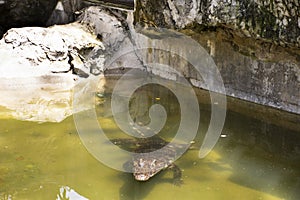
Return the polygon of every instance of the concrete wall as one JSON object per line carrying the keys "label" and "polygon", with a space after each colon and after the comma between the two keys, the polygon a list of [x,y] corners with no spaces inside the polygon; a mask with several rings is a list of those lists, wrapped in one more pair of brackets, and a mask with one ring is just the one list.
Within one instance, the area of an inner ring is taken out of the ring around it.
{"label": "concrete wall", "polygon": [[[224,0],[220,1],[210,0],[180,0],[176,1],[164,0],[160,1],[150,0],[138,0],[135,16],[135,23],[141,26],[151,26],[166,27],[178,30],[190,36],[201,44],[212,56],[221,73],[226,89],[228,95],[253,102],[274,107],[291,112],[300,114],[300,11],[299,1],[295,0],[276,0],[272,1],[252,0]],[[201,81],[195,84],[199,87],[203,87]]]}

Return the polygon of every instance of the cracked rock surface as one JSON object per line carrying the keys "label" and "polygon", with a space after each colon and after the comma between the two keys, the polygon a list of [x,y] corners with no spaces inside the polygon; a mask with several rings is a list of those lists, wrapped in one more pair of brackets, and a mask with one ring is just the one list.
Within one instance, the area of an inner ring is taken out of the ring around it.
{"label": "cracked rock surface", "polygon": [[[103,50],[104,46],[96,37],[87,31],[86,28],[78,23],[74,23],[69,25],[55,26],[49,28],[31,27],[15,29],[10,29],[4,36],[0,43],[0,56],[1,60],[0,67],[0,87],[1,95],[0,106],[5,108],[6,111],[0,113],[7,116],[7,115],[18,119],[36,121],[53,121],[58,122],[72,114],[72,89],[76,80],[81,76],[85,76],[84,71],[88,71],[84,65],[84,58],[80,55],[80,51],[96,47]],[[101,65],[101,60],[98,60],[98,64]]]}

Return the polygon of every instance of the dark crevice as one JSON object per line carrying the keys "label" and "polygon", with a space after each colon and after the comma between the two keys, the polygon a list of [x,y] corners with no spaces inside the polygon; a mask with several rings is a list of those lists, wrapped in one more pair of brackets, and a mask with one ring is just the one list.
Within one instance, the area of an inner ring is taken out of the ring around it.
{"label": "dark crevice", "polygon": [[75,74],[74,71],[74,66],[72,62],[73,60],[73,58],[69,52],[68,54],[68,61],[69,67],[70,65],[69,71],[72,71],[73,74]]}

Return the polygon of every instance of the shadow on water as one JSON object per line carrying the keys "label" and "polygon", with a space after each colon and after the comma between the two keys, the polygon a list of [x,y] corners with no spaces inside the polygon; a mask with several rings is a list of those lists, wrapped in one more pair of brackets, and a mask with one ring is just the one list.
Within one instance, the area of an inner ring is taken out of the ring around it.
{"label": "shadow on water", "polygon": [[[218,142],[213,151],[206,159],[198,159],[198,151],[189,150],[186,154],[177,161],[180,168],[184,169],[183,175],[187,182],[192,181],[200,187],[210,182],[218,185],[218,177],[222,177],[224,184],[230,184],[228,192],[230,193],[231,188],[240,187],[248,191],[254,191],[253,198],[257,195],[261,198],[258,194],[271,195],[267,198],[274,199],[279,198],[284,199],[295,200],[300,199],[300,195],[298,191],[300,184],[300,143],[299,124],[290,124],[296,121],[300,121],[299,116],[294,119],[284,126],[285,115],[283,115],[279,126],[274,119],[273,115],[272,111],[261,112],[260,110],[258,115],[255,105],[251,105],[252,110],[247,108],[248,110],[245,115],[229,110],[227,114],[226,121],[221,137]],[[156,176],[149,182],[136,182],[130,173],[122,178],[124,182],[120,190],[120,199],[144,199],[163,182],[166,181],[162,176],[163,172]],[[201,118],[199,130],[194,146],[196,150],[199,150],[210,120],[210,105],[206,104],[204,99],[204,104],[200,104],[201,114]],[[174,107],[173,97],[166,98],[162,95],[160,98],[169,113],[171,110],[170,118],[175,117],[178,112]],[[140,110],[134,111],[142,116],[148,115],[148,113]],[[150,101],[142,101],[148,111]],[[176,124],[177,119],[166,122],[172,125]],[[269,118],[273,118],[271,121],[265,121]],[[241,197],[246,194],[237,194]],[[291,129],[289,129],[289,125],[293,125]],[[213,155],[218,155],[215,159]],[[230,108],[235,105],[229,105]]]}
{"label": "shadow on water", "polygon": [[212,170],[223,172],[229,169],[222,166],[229,165],[233,173],[229,176],[228,180],[241,186],[271,194],[275,194],[281,198],[295,200],[300,198],[299,187],[300,189],[300,137],[299,132],[280,127],[263,121],[244,116],[242,119],[238,113],[228,112],[223,134],[227,137],[221,138],[214,150],[222,156],[219,160],[208,164]]}
{"label": "shadow on water", "polygon": [[119,198],[122,200],[128,200],[143,199],[152,191],[154,186],[155,186],[157,181],[154,179],[150,180],[146,182],[142,182],[136,181],[131,173],[123,173],[122,176],[123,184],[120,189],[119,194]]}
{"label": "shadow on water", "polygon": [[119,191],[119,196],[120,200],[136,200],[145,199],[155,188],[156,187],[160,187],[160,185],[165,184],[166,184],[171,187],[175,187],[180,188],[180,186],[178,186],[174,185],[174,179],[170,177],[166,177],[167,174],[168,176],[171,170],[166,169],[162,171],[147,181],[143,182],[144,181],[136,181],[131,173],[123,173],[119,176],[123,181],[124,182]]}

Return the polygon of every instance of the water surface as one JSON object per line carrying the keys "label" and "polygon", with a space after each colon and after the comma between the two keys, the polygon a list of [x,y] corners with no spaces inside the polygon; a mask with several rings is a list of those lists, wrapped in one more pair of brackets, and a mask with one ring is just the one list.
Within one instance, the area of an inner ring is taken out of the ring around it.
{"label": "water surface", "polygon": [[[176,163],[182,170],[183,182],[182,187],[174,186],[172,178],[172,172],[167,170],[155,176],[147,182],[136,182],[131,174],[117,171],[106,166],[95,159],[82,144],[80,140],[74,124],[72,116],[60,123],[42,123],[26,122],[9,119],[0,119],[0,199],[67,199],[68,194],[73,199],[80,197],[88,199],[166,199],[208,199],[212,200],[231,199],[253,199],[275,200],[279,199],[294,200],[300,199],[299,191],[300,187],[300,137],[299,116],[270,109],[262,111],[260,106],[236,100],[229,100],[229,108],[224,129],[220,139],[211,153],[203,159],[198,158],[199,148],[210,119],[210,106],[205,101],[206,92],[198,92],[201,109],[200,127],[192,149],[186,152]],[[181,117],[175,97],[163,88],[153,89],[149,87],[138,91],[132,101],[132,116],[146,123],[148,119],[144,114],[151,103],[160,103],[165,106],[168,113],[168,120],[160,135],[167,140],[173,137]],[[99,122],[108,136],[114,138],[123,137],[123,133],[116,126],[112,116],[106,114],[109,109],[110,94],[106,92],[105,97],[98,99],[96,108]],[[137,110],[136,101],[140,106]],[[273,118],[275,112],[277,119]]]}

